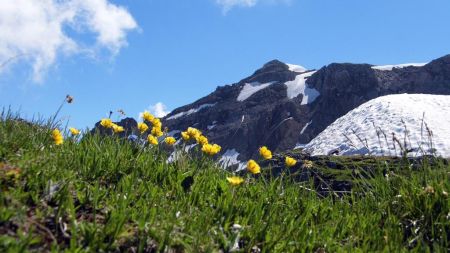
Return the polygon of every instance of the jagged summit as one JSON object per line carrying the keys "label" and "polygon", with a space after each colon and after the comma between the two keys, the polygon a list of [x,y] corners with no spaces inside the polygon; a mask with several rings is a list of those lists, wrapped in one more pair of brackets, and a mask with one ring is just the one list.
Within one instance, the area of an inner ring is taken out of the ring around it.
{"label": "jagged summit", "polygon": [[307,144],[334,121],[356,107],[374,98],[390,94],[409,93],[450,94],[450,56],[445,56],[422,66],[394,66],[390,69],[381,70],[370,64],[332,63],[317,70],[308,70],[304,67],[284,63],[278,60],[273,60],[265,64],[251,75],[232,85],[221,87],[209,95],[189,105],[176,109],[164,119],[170,129],[182,130],[191,125],[203,129],[212,141],[223,145],[223,153],[232,154],[242,161],[257,155],[256,151],[260,145],[266,145],[271,149],[280,151],[291,149],[298,144]]}

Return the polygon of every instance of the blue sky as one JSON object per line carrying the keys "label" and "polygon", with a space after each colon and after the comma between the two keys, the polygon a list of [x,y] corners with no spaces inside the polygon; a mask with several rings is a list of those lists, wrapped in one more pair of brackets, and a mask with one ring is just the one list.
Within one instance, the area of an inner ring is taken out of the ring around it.
{"label": "blue sky", "polygon": [[[36,62],[32,57],[20,57],[0,70],[0,107],[10,106],[27,118],[37,115],[47,117],[54,113],[67,93],[76,98],[74,103],[63,108],[61,117],[69,121],[69,125],[81,128],[91,126],[111,110],[123,109],[128,116],[135,117],[142,111],[159,102],[163,103],[168,111],[192,102],[214,91],[217,86],[234,83],[251,74],[265,63],[273,59],[304,66],[311,69],[318,68],[333,62],[344,62],[382,64],[392,64],[412,62],[425,62],[450,53],[450,15],[450,1],[446,0],[384,0],[372,1],[350,0],[283,0],[243,0],[244,4],[233,6],[227,9],[216,0],[119,0],[115,1],[95,0],[108,10],[116,11],[111,16],[119,30],[85,21],[74,25],[81,18],[73,19],[61,26],[66,37],[77,43],[78,48],[60,49],[44,68],[39,70],[40,78],[33,72]],[[2,46],[15,40],[0,37],[0,60],[7,61],[7,54],[2,55]],[[8,24],[13,32],[20,30],[9,23],[0,14],[0,29]],[[37,34],[44,51],[49,48],[45,43],[50,36]],[[17,48],[13,52],[28,52],[24,49]],[[7,12],[11,10],[0,6],[0,11]],[[28,51],[34,47],[24,44]],[[121,8],[122,12],[118,11],[111,6]],[[240,0],[227,1],[237,4]],[[118,36],[108,37],[109,33]]]}

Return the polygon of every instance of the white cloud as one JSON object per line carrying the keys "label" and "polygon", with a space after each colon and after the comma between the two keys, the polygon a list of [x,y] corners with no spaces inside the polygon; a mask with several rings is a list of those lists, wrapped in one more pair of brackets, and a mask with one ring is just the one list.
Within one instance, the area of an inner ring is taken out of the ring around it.
{"label": "white cloud", "polygon": [[[161,118],[167,115],[171,111],[167,111],[167,107],[161,102],[157,102],[157,103],[148,107],[148,111],[155,116],[159,118]],[[143,115],[143,113],[139,113],[139,119],[142,119]]]}
{"label": "white cloud", "polygon": [[216,0],[216,3],[221,6],[224,14],[225,14],[233,8],[236,7],[252,7],[259,3],[263,2],[271,4],[282,3],[286,4],[290,4],[292,0]]}
{"label": "white cloud", "polygon": [[159,102],[154,105],[151,105],[149,108],[151,113],[157,117],[163,117],[167,115],[170,111],[167,111],[167,109],[165,105],[161,102]]}
{"label": "white cloud", "polygon": [[[68,55],[105,48],[115,55],[127,44],[126,38],[127,32],[137,28],[137,24],[129,12],[124,8],[111,3],[107,0],[16,0],[12,1],[3,1],[0,5],[0,65],[15,57],[15,62],[23,59],[32,65],[34,81],[41,81],[49,67],[55,64],[61,54]],[[80,35],[93,35],[96,42],[92,45],[88,45],[80,40]],[[69,35],[68,27],[72,29]],[[6,65],[11,65],[12,61]]]}
{"label": "white cloud", "polygon": [[221,5],[223,9],[223,12],[226,13],[231,9],[234,7],[253,7],[259,1],[257,0],[216,0],[217,4]]}

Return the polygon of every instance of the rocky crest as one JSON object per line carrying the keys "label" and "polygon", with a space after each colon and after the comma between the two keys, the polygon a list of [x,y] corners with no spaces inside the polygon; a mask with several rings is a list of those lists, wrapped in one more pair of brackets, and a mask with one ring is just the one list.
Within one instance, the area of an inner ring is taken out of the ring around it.
{"label": "rocky crest", "polygon": [[[285,151],[308,143],[334,121],[356,107],[374,98],[390,94],[411,93],[420,93],[450,95],[450,54],[422,66],[404,66],[390,67],[365,64],[333,63],[318,70],[307,70],[300,66],[289,65],[276,60],[270,61],[250,76],[234,84],[220,87],[210,94],[188,105],[177,108],[161,120],[178,138],[179,132],[189,127],[195,127],[203,131],[211,141],[222,145],[222,154],[237,156],[238,160],[243,161],[258,155],[258,148],[263,145],[276,152]],[[136,120],[126,119],[118,123],[128,130],[122,135],[126,136],[136,131]]]}
{"label": "rocky crest", "polygon": [[[450,55],[433,61],[421,67],[415,66],[403,66],[389,70],[377,68],[369,64],[334,63],[315,71],[299,71],[279,61],[275,60],[266,64],[252,75],[234,84],[217,88],[213,93],[190,104],[176,109],[164,118],[162,122],[172,130],[184,130],[191,125],[204,131],[213,142],[222,145],[224,151],[233,150],[239,153],[239,160],[243,161],[257,155],[258,146],[267,145],[271,150],[280,151],[289,150],[300,144],[306,144],[337,119],[358,106],[374,98],[389,94],[409,93],[450,94]],[[292,90],[302,91],[295,94],[292,98]],[[307,80],[302,86],[302,76]],[[316,92],[316,98],[311,99]]]}

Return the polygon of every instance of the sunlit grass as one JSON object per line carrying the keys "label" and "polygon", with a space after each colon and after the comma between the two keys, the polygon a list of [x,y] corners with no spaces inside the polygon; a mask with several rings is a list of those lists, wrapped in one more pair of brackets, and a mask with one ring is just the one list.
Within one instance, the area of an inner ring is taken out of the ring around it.
{"label": "sunlit grass", "polygon": [[[313,183],[295,182],[288,174],[270,178],[268,168],[261,167],[258,174],[247,173],[243,175],[244,182],[232,185],[229,180],[234,174],[219,167],[210,156],[182,153],[174,163],[168,163],[169,150],[178,147],[133,142],[113,136],[104,137],[85,133],[83,137],[66,137],[61,145],[56,145],[51,135],[55,125],[44,120],[30,124],[9,113],[4,112],[0,121],[0,252],[40,251],[136,251],[140,252],[159,251],[200,252],[235,251],[250,252],[363,252],[382,251],[386,252],[423,251],[448,252],[450,236],[450,167],[443,163],[424,163],[418,170],[405,165],[375,164],[373,177],[354,178],[355,186],[351,192],[338,197],[332,194],[324,198],[315,192]],[[314,163],[309,163],[304,169],[313,169]],[[67,130],[64,136],[72,136]]]}

